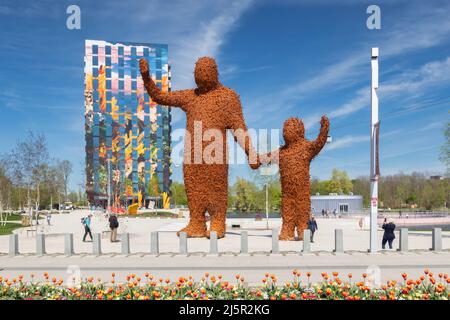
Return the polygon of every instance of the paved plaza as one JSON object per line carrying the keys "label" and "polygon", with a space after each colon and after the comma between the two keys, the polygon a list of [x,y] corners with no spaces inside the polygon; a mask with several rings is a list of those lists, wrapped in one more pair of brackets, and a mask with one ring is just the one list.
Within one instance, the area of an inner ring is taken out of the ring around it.
{"label": "paved plaza", "polygon": [[[159,231],[159,249],[161,253],[179,253],[179,238],[175,235],[177,231],[187,224],[188,218],[173,219],[169,218],[119,218],[119,225],[118,233],[130,233],[130,248],[132,253],[150,253],[150,232]],[[256,221],[252,219],[227,219],[227,230],[226,237],[218,241],[219,253],[240,252],[240,235],[242,230],[246,230],[248,234],[248,252],[270,252],[272,243],[272,228],[278,228],[281,224],[281,219],[269,219],[269,230],[266,229],[266,221]],[[74,233],[74,253],[92,253],[92,242],[82,242],[84,229],[81,223],[81,218],[87,215],[90,211],[74,211],[67,214],[53,215],[51,226],[47,226],[45,219],[41,221],[39,232],[46,234],[46,253],[64,253],[64,233]],[[315,235],[315,241],[311,245],[311,251],[332,251],[334,247],[334,229],[343,229],[344,245],[344,251],[366,251],[369,247],[369,230],[359,228],[358,219],[319,219],[318,224],[319,229]],[[36,249],[36,241],[34,235],[26,231],[29,227],[15,230],[19,237],[19,253],[34,253]],[[428,250],[431,246],[431,232],[414,232],[409,233],[409,249],[415,249]],[[109,230],[107,219],[101,211],[94,211],[91,228],[93,233],[101,233]],[[193,238],[188,240],[188,252],[208,252],[210,244],[207,238]],[[104,232],[102,242],[102,253],[121,253],[121,242],[110,243],[108,234]],[[299,252],[302,248],[302,241],[280,241],[279,247],[281,252]],[[9,236],[0,236],[0,253],[7,253],[9,246]],[[442,247],[450,250],[450,232],[443,232]],[[380,246],[383,232],[380,227],[378,234]],[[394,244],[395,250],[398,246],[398,233]],[[231,225],[240,225],[241,229],[233,229]]]}
{"label": "paved plaza", "polygon": [[[209,239],[188,239],[188,255],[179,254],[179,240],[175,232],[187,223],[187,219],[120,218],[119,233],[130,233],[130,255],[121,255],[121,243],[110,243],[107,234],[102,240],[102,255],[92,255],[92,242],[82,242],[83,230],[81,219],[89,212],[85,211],[75,211],[68,214],[53,215],[52,226],[47,226],[42,223],[39,231],[46,234],[46,256],[35,256],[36,240],[34,235],[27,234],[26,229],[18,229],[20,255],[12,257],[8,256],[9,236],[0,236],[0,274],[9,278],[22,274],[26,276],[32,273],[39,279],[44,271],[67,280],[76,269],[82,277],[93,276],[108,280],[112,272],[116,272],[118,279],[130,273],[142,274],[148,272],[159,278],[186,276],[191,275],[198,279],[206,272],[213,274],[222,274],[226,279],[233,280],[235,274],[242,274],[250,286],[261,280],[265,272],[276,273],[280,281],[289,280],[293,269],[312,272],[311,281],[320,280],[320,273],[337,271],[344,275],[350,272],[354,274],[356,279],[363,273],[379,269],[381,281],[399,278],[402,271],[417,277],[426,267],[435,272],[450,273],[450,235],[443,231],[442,252],[431,252],[431,234],[427,232],[411,232],[409,238],[409,252],[401,253],[395,250],[384,250],[374,256],[366,252],[369,245],[369,230],[361,230],[358,224],[358,219],[318,219],[319,230],[311,247],[311,253],[301,253],[302,241],[287,242],[281,240],[279,244],[280,254],[271,254],[271,230],[265,230],[266,222],[252,219],[227,219],[228,228],[226,238],[218,240],[219,255],[209,255]],[[108,230],[107,220],[102,213],[96,212],[92,221],[92,232],[99,233]],[[342,229],[344,234],[344,253],[334,255],[334,229]],[[69,257],[64,256],[64,233],[74,233],[74,255]],[[151,231],[159,231],[160,255],[150,255],[150,235]],[[240,234],[242,230],[248,231],[248,255],[238,254],[240,250]],[[280,227],[280,219],[270,219],[269,228]],[[241,229],[232,229],[231,224],[240,224]],[[381,243],[382,231],[378,235]],[[397,249],[398,240],[394,244]]]}

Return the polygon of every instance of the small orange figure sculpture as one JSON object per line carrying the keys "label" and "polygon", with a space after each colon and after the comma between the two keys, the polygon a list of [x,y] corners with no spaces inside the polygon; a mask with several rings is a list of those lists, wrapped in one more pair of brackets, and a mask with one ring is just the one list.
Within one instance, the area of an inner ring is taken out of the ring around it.
{"label": "small orange figure sculpture", "polygon": [[[217,66],[215,60],[209,57],[201,57],[196,63],[194,74],[197,88],[193,89],[170,92],[162,92],[150,77],[148,64],[146,60],[140,59],[140,70],[145,87],[152,100],[161,105],[180,107],[186,114],[187,121],[184,152],[183,175],[190,213],[189,225],[178,232],[186,232],[188,237],[202,237],[209,236],[210,231],[216,231],[219,239],[225,235],[225,224],[228,196],[228,181],[227,140],[226,133],[227,129],[231,129],[235,139],[244,150],[249,160],[250,166],[254,169],[258,168],[260,164],[256,153],[252,146],[244,120],[239,96],[232,90],[219,83]],[[207,210],[211,218],[210,230],[207,232],[205,214]]]}
{"label": "small orange figure sculpture", "polygon": [[[296,118],[289,118],[284,122],[283,135],[285,143],[282,147],[275,151],[270,152],[266,157],[269,163],[278,163],[281,177],[282,199],[281,211],[282,221],[282,228],[279,237],[280,240],[295,240],[295,230],[297,229],[298,239],[303,241],[303,232],[307,227],[308,220],[310,216],[310,177],[309,173],[310,163],[315,156],[319,153],[326,143],[329,127],[329,119],[322,115],[320,133],[315,141],[309,141],[305,139],[304,125],[300,119]],[[263,163],[267,162],[260,158]]]}

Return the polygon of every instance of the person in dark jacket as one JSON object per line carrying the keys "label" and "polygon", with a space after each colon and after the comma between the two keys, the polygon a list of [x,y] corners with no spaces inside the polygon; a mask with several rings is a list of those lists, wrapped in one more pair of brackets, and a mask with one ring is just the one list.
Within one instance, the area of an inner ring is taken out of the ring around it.
{"label": "person in dark jacket", "polygon": [[311,232],[310,241],[312,243],[314,242],[313,239],[314,234],[316,230],[318,230],[317,222],[316,221],[314,217],[315,216],[311,216],[310,220],[308,222],[308,228],[310,231]]}
{"label": "person in dark jacket", "polygon": [[391,221],[388,222],[386,218],[385,218],[384,222],[382,226],[382,227],[384,231],[382,242],[382,249],[385,249],[385,246],[387,242],[389,244],[389,248],[392,249],[393,248],[392,244],[395,238],[395,236],[394,231],[396,227],[394,223]]}
{"label": "person in dark jacket", "polygon": [[115,214],[111,214],[109,218],[109,225],[111,230],[111,234],[110,241],[113,242],[117,242],[117,230],[119,226],[119,223],[116,215]]}

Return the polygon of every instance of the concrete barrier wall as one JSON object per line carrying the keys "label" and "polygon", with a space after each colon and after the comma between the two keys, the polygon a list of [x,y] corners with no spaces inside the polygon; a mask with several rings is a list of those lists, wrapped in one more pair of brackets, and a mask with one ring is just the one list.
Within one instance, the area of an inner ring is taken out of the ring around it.
{"label": "concrete barrier wall", "polygon": [[[429,241],[429,250],[436,251],[443,251],[442,230],[439,228],[434,228],[432,232],[431,238],[424,238],[424,241]],[[64,236],[64,241],[61,247],[61,254],[68,256],[76,254],[73,234],[67,232]],[[154,255],[158,255],[162,253],[160,245],[160,232],[151,232],[150,237],[150,245],[145,253]],[[408,241],[410,236],[408,228],[402,228],[399,230],[398,245],[398,251],[402,253],[411,250]],[[329,251],[336,254],[345,252],[344,247],[344,240],[345,234],[343,229],[336,229],[334,232],[334,249]],[[279,237],[279,228],[273,228],[271,235],[271,247],[267,247],[266,254],[281,254]],[[309,230],[303,230],[303,241],[298,241],[299,245],[297,250],[299,254],[307,254],[311,253],[311,234]],[[133,242],[129,233],[122,233],[120,236],[121,240],[120,251],[114,253],[119,253],[127,255],[133,252]],[[242,231],[240,235],[240,246],[234,254],[241,254],[246,255],[251,253],[249,250],[249,244],[252,240],[247,231]],[[186,232],[181,232],[179,238],[178,251],[171,253],[186,255],[191,253],[188,245],[191,240],[187,236]],[[46,246],[46,238],[51,235],[37,234],[35,238],[36,240],[35,254],[40,256],[48,254]],[[211,232],[208,249],[201,252],[214,255],[220,254],[219,248],[220,242],[215,232]],[[9,249],[8,254],[12,256],[20,255],[20,240],[17,234],[9,235]],[[92,255],[102,255],[102,238],[100,233],[93,233]],[[346,250],[351,250],[351,244],[347,244]],[[199,241],[197,239],[192,241]]]}

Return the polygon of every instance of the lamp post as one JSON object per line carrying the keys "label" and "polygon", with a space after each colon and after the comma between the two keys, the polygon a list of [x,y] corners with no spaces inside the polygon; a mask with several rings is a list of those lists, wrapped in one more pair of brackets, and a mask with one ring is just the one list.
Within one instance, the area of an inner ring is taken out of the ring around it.
{"label": "lamp post", "polygon": [[267,181],[266,182],[266,189],[265,187],[266,195],[266,203],[265,207],[266,213],[266,228],[269,229],[269,212],[268,195],[268,187],[269,185]]}
{"label": "lamp post", "polygon": [[265,206],[266,224],[266,228],[269,229],[269,202],[268,198],[269,176],[273,174],[274,174],[274,166],[265,166],[260,168],[261,177],[262,176],[264,176],[265,190]]}
{"label": "lamp post", "polygon": [[378,100],[377,91],[379,86],[378,75],[378,58],[379,52],[378,48],[372,48],[371,59],[371,67],[372,71],[371,84],[371,131],[370,158],[371,156],[370,167],[371,193],[370,210],[370,248],[369,250],[371,254],[375,254],[378,250],[377,245],[377,232],[378,224],[377,226],[378,208],[378,184],[379,170],[378,155],[379,119]]}
{"label": "lamp post", "polygon": [[109,157],[107,160],[108,169],[107,167],[108,174],[107,181],[107,208],[106,212],[109,213],[110,213],[111,203],[111,160]]}

